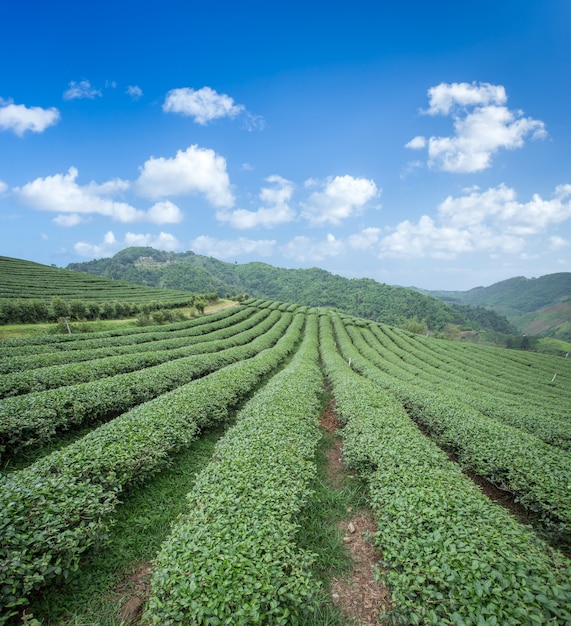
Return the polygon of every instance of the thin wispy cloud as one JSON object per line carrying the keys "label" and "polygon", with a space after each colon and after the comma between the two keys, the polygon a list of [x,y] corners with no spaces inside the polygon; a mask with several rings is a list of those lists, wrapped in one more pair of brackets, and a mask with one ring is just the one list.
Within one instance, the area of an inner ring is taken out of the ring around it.
{"label": "thin wispy cloud", "polygon": [[138,100],[142,97],[143,93],[142,89],[139,86],[135,85],[131,85],[127,87],[126,93],[134,100]]}
{"label": "thin wispy cloud", "polygon": [[72,81],[69,83],[68,88],[63,94],[64,100],[87,99],[92,99],[103,96],[101,90],[94,88],[88,80],[83,80],[78,82]]}

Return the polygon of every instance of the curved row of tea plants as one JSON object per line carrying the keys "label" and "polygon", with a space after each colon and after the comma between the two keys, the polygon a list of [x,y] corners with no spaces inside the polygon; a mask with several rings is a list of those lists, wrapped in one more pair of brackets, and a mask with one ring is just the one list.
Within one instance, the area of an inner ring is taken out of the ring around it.
{"label": "curved row of tea plants", "polygon": [[0,454],[8,447],[13,448],[49,440],[59,431],[110,419],[140,404],[236,361],[250,357],[274,344],[280,337],[291,322],[292,314],[274,311],[258,326],[244,333],[251,337],[248,343],[216,352],[188,357],[130,373],[117,375],[99,380],[7,398],[0,400]]}
{"label": "curved row of tea plants", "polygon": [[257,311],[253,308],[225,309],[224,316],[211,315],[212,321],[208,324],[203,323],[206,318],[199,318],[193,321],[201,324],[186,322],[171,326],[167,331],[159,331],[145,327],[146,333],[134,333],[126,328],[124,338],[115,334],[105,336],[95,340],[93,344],[81,342],[78,337],[86,337],[75,335],[78,343],[68,343],[70,350],[50,349],[34,354],[32,346],[26,346],[21,351],[13,348],[11,356],[0,357],[0,375],[53,366],[80,362],[147,351],[151,348],[155,350],[162,346],[168,348],[170,344],[166,343],[174,339],[192,338],[201,336],[220,329],[227,328],[249,318]]}
{"label": "curved row of tea plants", "polygon": [[[385,326],[381,328],[377,325],[374,331],[384,333],[400,351],[406,354],[417,357],[432,367],[437,367],[451,375],[463,377],[464,383],[468,383],[481,390],[481,387],[514,396],[519,392],[526,392],[539,405],[543,398],[549,402],[558,396],[565,395],[571,400],[569,389],[571,382],[571,362],[563,359],[549,359],[550,369],[546,371],[543,367],[544,361],[536,358],[535,353],[528,356],[526,366],[511,359],[501,357],[506,351],[495,349],[498,354],[494,357],[494,353],[480,350],[478,345],[469,354],[457,350],[453,342],[431,339],[430,343],[417,340],[418,335],[411,336],[402,331]],[[559,375],[561,384],[551,385],[555,360],[559,361],[560,371]]]}
{"label": "curved row of tea plants", "polygon": [[48,300],[53,296],[88,301],[124,301],[141,303],[156,300],[164,302],[183,301],[193,295],[185,291],[147,287],[123,281],[104,278],[77,271],[68,270],[4,256],[0,256],[0,274],[2,278],[0,285],[0,298],[12,299],[21,297]]}
{"label": "curved row of tea plants", "polygon": [[[232,408],[240,402],[293,351],[300,340],[305,319],[298,314],[287,329],[282,329],[280,338],[273,348],[264,350],[254,357],[226,367],[210,375],[180,387],[122,415],[60,451],[53,453],[22,470],[0,478],[0,571],[0,623],[27,601],[30,593],[56,578],[63,579],[77,566],[82,554],[90,547],[104,540],[110,516],[118,503],[118,496],[129,484],[142,481],[159,469],[173,452],[188,444],[204,428],[227,419]],[[283,318],[291,320],[291,314],[285,314]]]}
{"label": "curved row of tea plants", "polygon": [[[344,456],[349,466],[359,469],[368,479],[371,501],[378,527],[375,540],[383,560],[381,577],[391,590],[392,613],[389,617],[400,624],[463,625],[508,625],[567,624],[571,619],[571,568],[567,560],[538,539],[534,533],[518,523],[502,508],[491,503],[445,454],[421,433],[408,416],[400,402],[390,393],[352,371],[337,350],[328,317],[321,318],[321,350],[327,376],[332,385],[337,410],[346,424],[343,430]],[[349,338],[341,333],[339,343],[349,344]]]}
{"label": "curved row of tea plants", "polygon": [[461,465],[515,495],[524,507],[539,514],[547,527],[559,534],[562,541],[569,541],[571,537],[571,468],[569,453],[549,445],[529,434],[487,417],[455,398],[447,396],[443,391],[430,392],[409,381],[404,381],[382,371],[385,364],[383,358],[366,343],[356,328],[346,328],[337,316],[333,321],[342,356],[352,361],[352,366],[372,381],[395,395],[416,422],[443,448],[456,455]]}
{"label": "curved row of tea plants", "polygon": [[[433,377],[448,381],[455,380],[465,388],[467,393],[486,393],[509,398],[513,400],[525,393],[529,401],[540,408],[546,403],[550,405],[563,395],[571,400],[571,396],[563,384],[560,390],[550,385],[552,375],[546,377],[530,367],[517,366],[512,360],[509,364],[499,358],[496,363],[487,362],[488,356],[477,350],[472,351],[471,359],[459,360],[439,347],[440,353],[436,356],[431,349],[431,345],[445,343],[440,340],[433,339],[430,345],[417,342],[410,338],[405,338],[405,334],[385,326],[371,325],[370,329],[380,342],[395,357],[399,358],[404,369],[407,365],[412,373],[425,372]],[[501,356],[502,351],[497,349]]]}
{"label": "curved row of tea plants", "polygon": [[[214,329],[231,322],[230,318],[236,321],[244,319],[253,312],[252,308],[239,307],[224,310],[217,314],[206,316],[188,321],[176,322],[163,326],[159,329],[155,326],[132,328],[122,331],[108,331],[96,333],[56,335],[40,335],[36,337],[30,337],[29,341],[5,340],[0,347],[0,359],[9,363],[12,359],[17,364],[19,359],[35,355],[39,358],[59,358],[55,355],[61,352],[63,361],[67,358],[71,360],[81,358],[81,354],[93,350],[109,349],[111,345],[116,351],[108,355],[119,354],[122,347],[128,350],[138,345],[185,335],[192,336],[198,334],[209,332],[209,328]],[[1,372],[5,370],[3,364]]]}
{"label": "curved row of tea plants", "polygon": [[0,398],[72,385],[143,369],[194,355],[215,352],[247,343],[252,340],[251,329],[262,330],[255,327],[272,313],[267,310],[260,310],[243,321],[214,330],[205,334],[181,336],[143,344],[137,344],[136,351],[114,356],[56,365],[0,375]]}
{"label": "curved row of tea plants", "polygon": [[317,418],[321,407],[320,396],[323,390],[322,375],[318,359],[316,314],[307,316],[307,327],[302,345],[286,369],[277,374],[241,410],[236,424],[217,445],[211,462],[199,476],[189,497],[189,510],[176,525],[158,554],[152,579],[152,590],[146,618],[150,623],[165,626],[173,624],[226,624],[230,625],[279,624],[293,626],[304,616],[310,616],[316,602],[318,585],[308,569],[313,556],[296,548],[294,540],[298,530],[295,517],[310,496],[309,483],[316,473],[314,455],[320,435]]}
{"label": "curved row of tea plants", "polygon": [[361,329],[362,337],[379,353],[383,360],[383,370],[399,379],[407,381],[430,390],[440,390],[448,396],[453,396],[490,417],[527,432],[550,444],[567,450],[571,449],[571,421],[569,417],[569,407],[571,403],[571,396],[567,402],[564,394],[545,394],[542,402],[535,401],[531,391],[514,387],[512,393],[505,391],[501,392],[493,388],[488,378],[482,377],[477,370],[472,378],[469,368],[460,375],[453,367],[451,372],[435,355],[416,355],[406,351],[390,342],[386,334],[375,327]]}

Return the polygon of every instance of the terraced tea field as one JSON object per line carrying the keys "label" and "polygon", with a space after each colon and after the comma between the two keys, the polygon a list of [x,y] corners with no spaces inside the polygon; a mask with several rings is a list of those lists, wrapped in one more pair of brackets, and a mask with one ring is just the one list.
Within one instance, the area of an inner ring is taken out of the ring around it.
{"label": "terraced tea field", "polygon": [[[0,452],[3,470],[0,480],[0,623],[31,623],[32,613],[47,623],[81,624],[78,617],[51,621],[43,599],[53,588],[63,594],[88,572],[84,567],[102,549],[129,496],[169,471],[173,458],[223,425],[226,430],[181,499],[182,516],[176,517],[150,562],[144,605],[135,620],[98,623],[191,624],[326,624],[327,584],[318,578],[312,548],[302,544],[303,514],[315,498],[316,452],[323,434],[318,425],[327,388],[333,399],[341,428],[344,461],[364,485],[377,528],[371,539],[379,553],[377,577],[390,592],[383,619],[396,624],[571,624],[571,359],[432,339],[334,312],[255,299],[239,306],[191,321],[114,333],[7,340],[0,344]],[[507,493],[526,515],[524,521],[488,497],[475,480]]]}

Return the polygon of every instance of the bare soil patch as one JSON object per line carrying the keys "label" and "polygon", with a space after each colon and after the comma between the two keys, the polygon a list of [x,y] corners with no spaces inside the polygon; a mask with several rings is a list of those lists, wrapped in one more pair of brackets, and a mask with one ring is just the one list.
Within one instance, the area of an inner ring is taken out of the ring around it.
{"label": "bare soil patch", "polygon": [[120,583],[116,588],[114,592],[118,597],[118,603],[120,606],[117,616],[121,624],[128,625],[134,625],[145,626],[141,620],[145,603],[149,597],[150,589],[150,581],[151,567],[150,563],[144,562],[137,566],[133,573]]}
{"label": "bare soil patch", "polygon": [[[375,568],[381,557],[372,542],[377,529],[371,511],[355,512],[348,510],[349,518],[340,522],[339,527],[344,536],[343,540],[352,562],[351,570],[344,577],[333,579],[331,587],[332,601],[358,626],[373,626],[377,624],[381,615],[387,612],[390,607],[389,591],[375,579]],[[327,463],[327,475],[334,488],[341,488],[349,475],[342,456],[342,439],[337,435],[326,453]],[[341,425],[336,416],[333,398],[328,403],[320,419],[321,426],[327,431],[334,433],[340,429]]]}
{"label": "bare soil patch", "polygon": [[334,603],[338,604],[344,613],[353,619],[360,626],[373,626],[378,624],[379,618],[390,606],[388,590],[374,579],[375,564],[380,560],[380,555],[371,542],[376,530],[376,525],[371,515],[362,513],[351,518],[349,522],[342,522],[340,529],[345,533],[344,540],[354,565],[348,576],[333,581],[332,588],[332,596]]}

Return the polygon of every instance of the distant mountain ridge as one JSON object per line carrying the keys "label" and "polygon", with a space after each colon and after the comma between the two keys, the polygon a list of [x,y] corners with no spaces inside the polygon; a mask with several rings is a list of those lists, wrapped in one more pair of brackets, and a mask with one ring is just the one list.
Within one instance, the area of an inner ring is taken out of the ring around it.
{"label": "distant mountain ridge", "polygon": [[216,291],[220,296],[247,293],[251,296],[296,303],[301,305],[335,307],[353,315],[391,324],[399,324],[410,319],[425,320],[431,329],[442,330],[448,323],[468,327],[483,327],[505,333],[516,332],[505,318],[482,308],[478,311],[467,306],[460,310],[436,298],[408,288],[386,285],[367,278],[348,279],[318,268],[302,269],[285,269],[258,262],[244,264],[228,263],[192,252],[176,253],[161,251],[148,247],[133,247],[122,250],[112,257],[81,263],[69,264],[66,268],[149,286],[204,292]]}
{"label": "distant mountain ridge", "polygon": [[537,278],[514,277],[485,287],[477,287],[467,291],[439,291],[419,290],[420,292],[437,298],[444,302],[454,305],[458,304],[484,307],[505,316],[522,332],[529,334],[553,336],[567,341],[571,340],[571,273],[563,272],[545,275]]}

